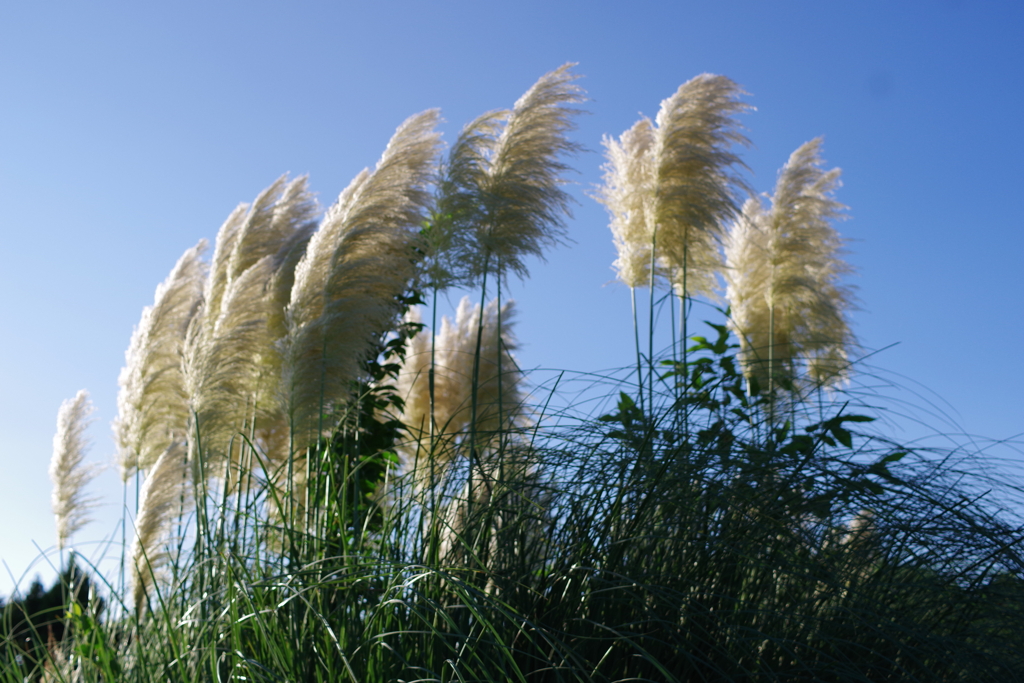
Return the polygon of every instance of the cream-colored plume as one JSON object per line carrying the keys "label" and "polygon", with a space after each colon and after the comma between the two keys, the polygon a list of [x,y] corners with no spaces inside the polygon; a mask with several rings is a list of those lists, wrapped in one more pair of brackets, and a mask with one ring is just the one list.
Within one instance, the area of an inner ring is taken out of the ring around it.
{"label": "cream-colored plume", "polygon": [[716,286],[715,275],[721,268],[720,244],[724,236],[725,224],[738,213],[737,196],[747,187],[732,168],[743,165],[740,158],[730,150],[732,146],[749,144],[734,116],[750,108],[738,98],[745,93],[731,79],[720,75],[702,74],[682,85],[673,96],[663,101],[656,119],[656,190],[654,208],[657,231],[657,252],[679,296],[712,295]]}
{"label": "cream-colored plume", "polygon": [[702,74],[682,85],[673,96],[663,101],[654,124],[644,117],[618,139],[605,138],[606,158],[604,181],[596,196],[609,210],[618,259],[613,266],[621,280],[631,288],[651,283],[651,252],[656,253],[655,276],[667,278],[680,296],[713,295],[716,284],[715,275],[721,268],[720,246],[726,222],[737,214],[737,194],[747,187],[733,169],[743,164],[731,148],[736,144],[749,145],[734,117],[750,108],[738,99],[743,93],[733,81],[723,76]]}
{"label": "cream-colored plume", "polygon": [[240,432],[248,434],[255,418],[260,361],[272,344],[266,333],[266,285],[272,274],[272,258],[263,257],[231,283],[221,298],[221,315],[214,317],[203,307],[188,330],[184,352],[185,376],[191,411],[189,435],[190,457],[195,457],[197,446],[202,448],[204,465],[216,472],[222,471],[220,460],[227,456],[231,437]]}
{"label": "cream-colored plume", "polygon": [[606,135],[604,139],[607,161],[604,167],[604,184],[598,191],[597,198],[607,209],[611,217],[610,225],[618,255],[613,267],[620,281],[632,288],[646,286],[650,283],[652,240],[654,232],[655,164],[653,153],[655,130],[650,120],[646,117],[639,120],[617,140]]}
{"label": "cream-colored plume", "polygon": [[126,356],[126,364],[119,377],[118,414],[114,427],[122,479],[126,480],[138,469],[149,469],[174,440],[185,438],[189,421],[189,403],[182,366],[182,357],[187,330],[202,300],[203,283],[206,276],[206,264],[200,259],[208,244],[202,240],[184,253],[166,280],[157,287],[154,304],[144,309],[140,322],[134,331]]}
{"label": "cream-colored plume", "polygon": [[83,487],[97,475],[96,469],[85,466],[83,461],[88,445],[84,432],[91,421],[88,417],[95,411],[87,392],[81,389],[73,399],[65,400],[58,411],[57,428],[53,441],[53,451],[49,472],[53,484],[52,505],[57,531],[57,544],[59,551],[65,547],[70,536],[87,523],[86,512],[92,501],[84,496]]}
{"label": "cream-colored plume", "polygon": [[441,290],[452,286],[469,285],[480,275],[473,272],[476,250],[472,235],[483,217],[479,190],[483,186],[494,144],[509,113],[506,109],[485,113],[464,127],[439,169],[435,204],[428,227],[422,231],[419,248],[425,256],[419,263],[419,275],[423,287]]}
{"label": "cream-colored plume", "polygon": [[439,135],[434,129],[439,117],[436,109],[411,117],[399,127],[373,172],[365,171],[358,175],[326,214],[297,266],[286,317],[288,334],[283,343],[282,392],[296,448],[303,448],[316,440],[322,431],[335,427],[331,418],[321,418],[349,399],[353,381],[362,375],[361,367],[377,338],[392,326],[398,313],[396,299],[406,288],[415,273],[413,243],[430,200],[427,187],[435,172]]}
{"label": "cream-colored plume", "polygon": [[770,208],[765,210],[758,199],[749,199],[739,220],[732,227],[726,245],[728,298],[732,314],[731,324],[741,343],[741,351],[747,376],[756,377],[763,387],[796,380],[799,362],[806,363],[807,377],[817,386],[836,384],[847,376],[849,348],[855,341],[846,316],[853,304],[852,290],[839,282],[852,269],[841,258],[844,242],[829,222],[840,217],[844,206],[832,197],[839,184],[840,169],[822,170],[821,137],[798,147],[780,173]]}
{"label": "cream-colored plume", "polygon": [[226,265],[228,286],[264,257],[281,258],[283,249],[299,235],[310,234],[315,225],[315,216],[318,211],[318,205],[308,189],[308,177],[302,176],[291,181],[284,174],[259,195],[253,203],[238,231],[237,238],[231,241],[231,257]]}
{"label": "cream-colored plume", "polygon": [[570,71],[570,63],[540,78],[515,104],[511,111],[486,113],[464,129],[449,155],[440,187],[437,213],[444,217],[438,228],[466,232],[465,237],[440,235],[436,238],[441,244],[452,243],[461,249],[457,276],[449,278],[467,284],[476,283],[488,272],[527,274],[525,259],[529,256],[543,257],[544,248],[558,243],[564,235],[564,217],[569,214],[570,195],[561,189],[562,176],[570,168],[559,160],[563,155],[575,153],[579,147],[565,136],[574,126],[572,119],[580,111],[567,105],[584,101],[583,90],[573,83],[576,77]]}
{"label": "cream-colored plume", "polygon": [[172,522],[177,514],[191,509],[191,487],[187,480],[187,449],[181,441],[173,441],[157,459],[149,471],[140,491],[139,509],[135,522],[135,536],[130,550],[134,605],[137,613],[141,613],[151,586],[158,580],[162,568],[168,560],[167,542]]}
{"label": "cream-colored plume", "polygon": [[[412,341],[398,379],[398,390],[405,403],[402,419],[412,438],[409,445],[403,449],[406,469],[411,468],[413,459],[431,457],[443,463],[455,455],[459,443],[468,438],[472,427],[472,379],[480,314],[480,305],[471,305],[468,296],[460,301],[454,323],[446,317],[442,320],[440,333],[434,337],[435,373],[433,447],[431,443],[429,373],[431,360],[430,331],[424,329]],[[476,435],[485,444],[499,431],[513,429],[525,425],[522,389],[523,377],[513,355],[517,345],[512,329],[514,318],[514,302],[508,301],[502,305],[499,333],[497,300],[492,300],[484,310],[477,403]],[[412,321],[418,321],[418,314],[413,314]],[[499,376],[499,352],[501,360]]]}
{"label": "cream-colored plume", "polygon": [[185,350],[185,372],[193,421],[190,436],[199,433],[199,439],[190,439],[190,447],[201,443],[205,464],[220,473],[220,460],[237,452],[241,446],[240,439],[230,454],[232,436],[249,432],[261,416],[275,417],[281,356],[274,343],[284,335],[284,302],[279,290],[281,281],[291,282],[293,268],[298,259],[293,253],[301,250],[312,231],[316,204],[308,190],[305,176],[289,182],[284,175],[257,197],[251,207],[244,205],[235,210],[218,235],[213,264],[205,289],[206,301],[189,328]]}

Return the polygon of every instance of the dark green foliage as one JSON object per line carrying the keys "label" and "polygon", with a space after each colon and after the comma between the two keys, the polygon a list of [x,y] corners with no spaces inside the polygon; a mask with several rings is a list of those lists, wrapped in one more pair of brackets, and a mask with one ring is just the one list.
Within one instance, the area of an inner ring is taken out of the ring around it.
{"label": "dark green foliage", "polygon": [[65,639],[77,634],[80,616],[90,613],[98,620],[104,609],[103,601],[97,598],[89,575],[78,567],[72,553],[65,568],[49,590],[37,579],[31,583],[28,593],[5,604],[0,599],[0,668],[13,667],[20,671],[27,672],[44,663],[53,649]]}
{"label": "dark green foliage", "polygon": [[[872,433],[872,419],[842,400],[811,414],[792,404],[774,421],[777,405],[741,377],[726,328],[717,326],[715,339],[695,338],[686,363],[666,363],[663,397],[642,409],[627,391],[619,392],[615,409],[574,424],[506,434],[501,447],[482,455],[473,488],[465,457],[443,466],[435,486],[423,487],[395,470],[402,425],[386,415],[401,404],[392,383],[414,325],[385,338],[338,430],[314,452],[307,519],[301,528],[267,530],[265,493],[209,494],[208,504],[199,508],[202,539],[175,564],[175,581],[154,598],[154,612],[100,620],[94,604],[71,609],[73,635],[0,679],[12,683],[47,668],[81,681],[624,681],[1011,681],[1024,679],[1024,562],[1021,529],[1005,522],[951,460],[896,446]],[[23,612],[47,614],[45,606],[25,603]]]}

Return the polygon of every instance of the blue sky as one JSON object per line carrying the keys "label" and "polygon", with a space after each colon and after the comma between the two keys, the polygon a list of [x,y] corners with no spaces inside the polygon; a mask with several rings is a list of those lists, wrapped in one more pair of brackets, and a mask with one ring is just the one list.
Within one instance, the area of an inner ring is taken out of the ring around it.
{"label": "blue sky", "polygon": [[[414,112],[441,107],[449,141],[464,123],[486,110],[507,107],[541,75],[571,60],[591,100],[573,138],[589,150],[575,158],[572,192],[580,201],[568,226],[573,245],[553,250],[512,293],[518,301],[522,366],[592,370],[627,365],[632,355],[628,292],[611,282],[614,254],[604,210],[585,195],[600,178],[602,134],[619,134],[688,79],[702,72],[723,73],[743,85],[755,110],[741,118],[754,145],[744,155],[755,190],[771,191],[777,170],[800,143],[824,134],[827,164],[844,169],[839,199],[850,207],[850,218],[837,226],[849,242],[861,309],[852,316],[855,333],[869,350],[898,344],[871,358],[874,365],[931,389],[966,432],[1002,439],[1024,432],[1024,312],[1021,256],[1024,252],[1024,220],[1016,204],[1024,176],[1024,6],[1009,2],[467,2],[392,2],[371,3],[0,3],[0,317],[4,322],[0,343],[0,555],[17,578],[54,542],[47,470],[57,407],[81,388],[89,389],[98,408],[90,459],[110,461],[118,373],[133,325],[178,256],[202,237],[211,238],[234,205],[251,199],[283,172],[307,173],[325,208],[359,170],[375,162],[397,124]],[[86,554],[115,527],[121,496],[115,473],[108,471],[93,489],[105,502],[75,540]],[[8,594],[13,584],[0,566],[0,594]],[[51,574],[39,562],[28,573]]]}

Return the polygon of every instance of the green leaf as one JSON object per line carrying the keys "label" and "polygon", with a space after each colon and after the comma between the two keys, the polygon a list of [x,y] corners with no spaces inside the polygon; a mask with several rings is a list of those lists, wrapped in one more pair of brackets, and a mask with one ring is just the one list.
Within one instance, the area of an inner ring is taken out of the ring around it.
{"label": "green leaf", "polygon": [[844,428],[837,425],[831,429],[831,433],[835,436],[836,440],[844,446],[848,448],[852,448],[852,436],[850,432]]}
{"label": "green leaf", "polygon": [[886,463],[897,462],[909,454],[909,451],[897,451],[882,458],[879,462],[884,464]]}

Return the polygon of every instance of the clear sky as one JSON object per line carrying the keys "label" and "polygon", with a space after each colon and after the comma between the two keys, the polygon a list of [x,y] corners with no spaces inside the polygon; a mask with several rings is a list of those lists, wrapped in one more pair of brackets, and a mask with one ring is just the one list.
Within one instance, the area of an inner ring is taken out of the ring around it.
{"label": "clear sky", "polygon": [[[285,172],[308,175],[325,208],[360,169],[375,163],[395,127],[410,114],[439,106],[449,141],[462,125],[486,110],[508,107],[541,75],[571,60],[591,100],[573,138],[589,150],[575,158],[573,244],[552,251],[513,292],[518,303],[522,366],[590,370],[628,365],[632,351],[627,289],[610,283],[614,252],[603,209],[585,195],[600,178],[602,134],[617,135],[702,71],[727,75],[742,85],[756,111],[741,118],[754,145],[744,156],[757,191],[771,191],[777,170],[800,143],[824,134],[827,163],[844,169],[839,199],[850,207],[850,219],[837,225],[849,243],[861,309],[853,315],[854,329],[866,349],[894,346],[873,357],[872,364],[933,390],[964,431],[1001,439],[1024,433],[1024,283],[1024,220],[1018,205],[1024,173],[1024,5],[1017,2],[902,1],[823,2],[555,1],[334,2],[18,3],[0,1],[0,512],[0,555],[15,577],[52,574],[39,554],[55,544],[47,472],[57,408],[80,388],[88,388],[98,409],[90,459],[111,461],[118,374],[133,325],[180,254],[202,237],[213,238],[225,216]],[[92,489],[105,502],[74,540],[86,555],[115,528],[122,496],[113,468]],[[10,594],[13,583],[0,565],[0,594]]]}

